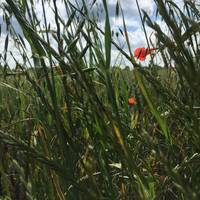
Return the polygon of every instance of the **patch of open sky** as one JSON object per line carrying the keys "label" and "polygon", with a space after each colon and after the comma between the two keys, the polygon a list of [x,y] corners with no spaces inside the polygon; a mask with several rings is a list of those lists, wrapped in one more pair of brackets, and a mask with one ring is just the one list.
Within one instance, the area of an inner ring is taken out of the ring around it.
{"label": "patch of open sky", "polygon": [[[140,17],[137,9],[136,2],[132,0],[125,0],[120,2],[124,13],[124,14],[131,44],[132,51],[138,47],[147,47],[145,36],[143,31]],[[111,29],[115,32],[119,31],[120,28],[123,32],[123,24],[121,15],[118,17],[116,17],[116,6],[117,0],[109,0],[108,3],[109,16],[110,16]],[[91,9],[91,5],[94,0],[89,0],[85,2],[89,3],[88,4],[89,12],[91,12],[91,16],[95,16],[98,21],[98,25],[104,30],[105,17],[104,16],[103,10],[102,0],[97,0],[95,5]],[[144,9],[151,18],[152,20],[157,19],[154,18],[155,14],[155,5],[153,0],[138,0],[141,9]],[[53,10],[53,1],[50,1],[50,3],[45,3],[45,7],[47,22],[51,24],[51,29],[56,29],[55,16]],[[43,11],[42,8],[41,1],[37,1],[35,7],[35,11],[38,18],[40,22],[41,27],[45,26],[44,25]],[[57,0],[58,11],[61,17],[67,22],[67,12],[64,4],[62,0]],[[22,31],[16,19],[13,16],[11,22],[16,32],[23,37]],[[127,46],[123,44],[125,43],[125,39],[122,35],[114,39],[118,42],[123,46],[124,45],[124,50],[128,53]],[[0,23],[4,24],[1,32],[5,35],[0,39],[4,38],[5,40],[6,28],[5,23],[1,22],[3,21],[2,15],[0,15]],[[82,0],[74,0],[70,2],[74,2],[80,9],[82,6]],[[118,55],[117,51],[113,46],[112,51],[113,62],[115,60],[115,55]],[[147,32],[148,36],[153,32],[147,27]],[[3,50],[3,44],[0,48],[0,52],[4,51]],[[52,40],[52,44],[57,48],[56,44]],[[10,49],[8,50],[15,50],[9,45]],[[103,42],[103,37],[101,34],[102,40]],[[63,28],[61,25],[61,29]]]}
{"label": "patch of open sky", "polygon": [[[23,33],[21,28],[18,22],[14,16],[12,16],[10,20],[10,22],[13,27],[13,28],[17,34],[21,34],[19,35],[23,36]],[[3,20],[3,16],[0,16],[0,20],[1,30],[2,34],[6,34],[8,31],[8,30],[10,27],[6,25],[6,24]]]}

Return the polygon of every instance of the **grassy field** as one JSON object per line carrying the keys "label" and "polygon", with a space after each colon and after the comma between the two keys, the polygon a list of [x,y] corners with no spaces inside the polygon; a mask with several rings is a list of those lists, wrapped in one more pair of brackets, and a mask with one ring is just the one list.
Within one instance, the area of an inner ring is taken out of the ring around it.
{"label": "grassy field", "polygon": [[[109,15],[106,0],[102,0],[105,17],[105,30],[100,29],[97,22],[88,14],[89,10],[87,2],[83,1],[81,8],[69,1],[64,1],[68,20],[62,18],[57,9],[56,1],[52,0],[52,7],[55,17],[56,30],[52,31],[50,26],[46,20],[45,1],[41,0],[44,20],[44,27],[40,24],[34,9],[34,2],[7,0],[1,5],[4,9],[5,23],[16,46],[19,50],[23,61],[19,61],[13,54],[17,66],[13,69],[7,62],[9,40],[5,38],[4,53],[1,57],[0,78],[0,199],[5,200],[47,199],[72,200],[183,200],[200,200],[200,194],[200,58],[199,37],[200,25],[199,21],[200,15],[198,2],[185,1],[183,11],[172,1],[155,0],[157,8],[157,14],[169,28],[169,35],[163,32],[159,25],[152,21],[145,12],[141,12],[141,22],[144,27],[149,26],[156,33],[158,51],[162,56],[165,67],[158,67],[152,60],[148,66],[142,67],[138,64],[132,54],[133,50],[126,51],[116,43],[112,37]],[[113,44],[131,65],[123,69],[119,66],[112,66],[111,61],[112,56],[111,50]],[[23,32],[24,37],[19,36],[9,22],[10,15],[14,15]],[[123,33],[127,46],[131,46],[129,40],[126,24],[124,19]],[[119,0],[116,4],[116,16],[123,16]],[[137,102],[133,105],[129,105],[128,100],[132,96]],[[27,43],[30,47],[31,57],[27,54]],[[56,47],[51,43],[52,39],[56,43]]]}

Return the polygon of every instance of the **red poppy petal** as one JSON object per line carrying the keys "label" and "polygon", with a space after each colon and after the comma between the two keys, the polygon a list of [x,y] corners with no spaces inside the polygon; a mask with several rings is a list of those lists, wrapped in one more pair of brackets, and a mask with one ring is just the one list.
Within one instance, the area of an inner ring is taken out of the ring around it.
{"label": "red poppy petal", "polygon": [[131,107],[132,106],[136,104],[136,101],[134,97],[132,97],[128,99],[128,103]]}
{"label": "red poppy petal", "polygon": [[139,57],[140,62],[141,61],[143,61],[147,58],[145,57]]}
{"label": "red poppy petal", "polygon": [[152,54],[150,53],[158,48],[150,48],[150,49],[142,47],[143,48],[136,48],[134,52],[134,57],[135,57],[141,61],[144,61],[145,60],[147,55]]}

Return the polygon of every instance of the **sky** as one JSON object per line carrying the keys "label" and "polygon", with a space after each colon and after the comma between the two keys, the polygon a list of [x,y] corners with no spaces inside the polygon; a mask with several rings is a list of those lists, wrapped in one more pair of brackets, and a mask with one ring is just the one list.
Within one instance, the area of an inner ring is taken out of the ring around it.
{"label": "sky", "polygon": [[[131,46],[133,52],[136,47],[147,47],[147,44],[142,26],[139,15],[135,0],[121,0],[121,4],[125,17],[129,38]],[[116,18],[115,14],[116,6],[116,0],[107,0],[111,26],[112,31],[118,31],[120,27],[123,30],[122,21],[121,17]],[[138,0],[141,9],[145,10],[152,19],[154,19],[155,13],[155,5],[153,0]],[[3,13],[0,8],[0,22],[1,26],[0,47],[0,53],[3,53],[4,49],[4,44],[7,33],[5,27],[3,20]],[[64,19],[67,18],[65,7],[63,5],[62,0],[57,0],[57,4],[58,8],[60,14]],[[47,17],[47,21],[51,22],[51,26],[55,26],[54,15],[46,4]],[[13,52],[16,58],[18,57],[18,50],[14,46],[14,44],[10,39],[9,43],[8,50]],[[42,17],[42,11],[41,0],[39,0],[36,6],[36,13],[40,19]],[[17,33],[23,36],[21,29],[15,18],[13,18],[12,23]],[[101,5],[102,0],[97,0],[98,6],[93,8],[92,12],[96,13],[104,8]],[[115,63],[118,52],[113,46],[112,49],[112,64]],[[153,32],[150,28],[146,27],[147,35],[155,42],[155,38]],[[100,15],[99,20],[99,26],[103,29],[105,21],[104,19],[104,15]],[[125,42],[124,38],[121,34],[118,38],[114,38],[119,41],[118,42],[122,44]],[[157,18],[157,22],[163,29],[167,29],[164,24]],[[157,63],[162,65],[162,62],[158,55],[156,59]],[[9,63],[13,66],[13,61],[11,57],[8,56]],[[129,65],[129,63],[125,60],[120,64],[125,65]],[[149,63],[150,57],[142,64],[146,65]],[[0,0],[0,5],[6,1],[4,0]],[[175,0],[179,3],[183,1]],[[77,0],[77,2],[81,2],[81,0]],[[128,53],[127,47],[125,50]],[[91,1],[93,0],[86,0]]]}

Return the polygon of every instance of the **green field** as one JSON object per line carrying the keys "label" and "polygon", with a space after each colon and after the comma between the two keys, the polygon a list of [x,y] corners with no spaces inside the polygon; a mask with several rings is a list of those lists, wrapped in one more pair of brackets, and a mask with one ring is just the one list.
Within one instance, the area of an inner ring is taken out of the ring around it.
{"label": "green field", "polygon": [[[145,12],[141,13],[141,25],[148,26],[156,33],[158,51],[162,57],[164,64],[164,68],[154,64],[152,54],[152,59],[148,66],[140,66],[132,55],[133,49],[125,50],[116,43],[112,35],[108,10],[106,0],[102,0],[105,18],[105,26],[103,30],[99,28],[97,23],[88,13],[87,1],[82,2],[83,6],[80,8],[69,1],[64,1],[68,18],[64,20],[57,11],[56,1],[52,0],[55,17],[56,30],[52,31],[45,19],[45,9],[43,9],[44,27],[41,26],[34,12],[34,1],[6,0],[2,5],[4,16],[4,23],[8,25],[9,37],[15,41],[16,47],[20,50],[22,61],[8,51],[9,40],[6,38],[3,45],[4,51],[0,59],[0,200],[24,200],[28,199],[41,200],[45,199],[72,200],[185,200],[200,200],[200,194],[200,48],[199,44],[200,22],[200,14],[198,2],[185,1],[183,11],[172,1],[155,0],[157,8],[157,14],[169,28],[170,34],[165,34],[156,22],[152,21]],[[111,62],[112,55],[111,46],[115,46],[130,64],[125,68]],[[16,18],[22,30],[24,37],[19,36],[9,22],[11,13]],[[127,46],[131,46],[124,18],[123,31]],[[123,16],[119,0],[116,4],[116,16]],[[8,54],[14,57],[15,66],[10,66],[7,62]],[[130,97],[136,98],[136,105],[130,106],[127,102]],[[31,58],[28,54],[27,44],[30,45]],[[51,39],[56,43],[57,48],[51,44]]]}

